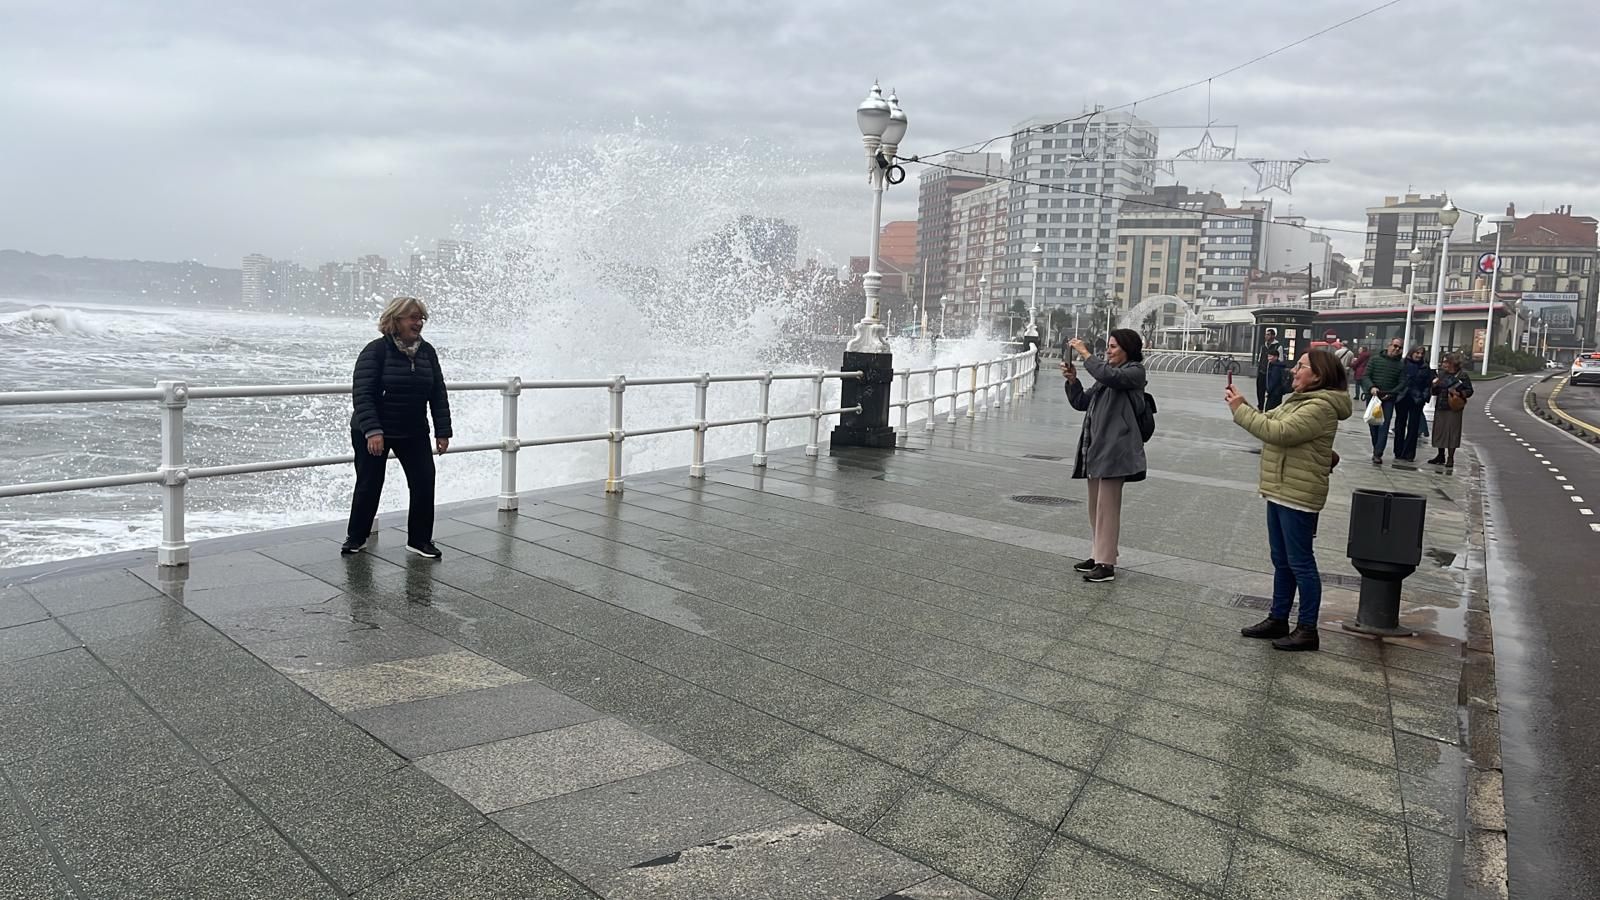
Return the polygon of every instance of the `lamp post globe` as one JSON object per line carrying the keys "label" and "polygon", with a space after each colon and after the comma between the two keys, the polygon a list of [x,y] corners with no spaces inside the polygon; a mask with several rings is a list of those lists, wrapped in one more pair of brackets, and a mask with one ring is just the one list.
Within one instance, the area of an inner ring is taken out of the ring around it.
{"label": "lamp post globe", "polygon": [[1438,281],[1434,314],[1430,367],[1437,370],[1440,362],[1443,337],[1442,329],[1446,287],[1446,281],[1449,265],[1449,244],[1451,231],[1460,218],[1460,212],[1448,197],[1438,216],[1441,227],[1441,248],[1437,259]]}
{"label": "lamp post globe", "polygon": [[865,141],[870,140],[871,152],[875,153],[876,149],[887,129],[892,115],[891,105],[883,98],[879,85],[875,83],[867,96],[858,107],[856,113],[858,127]]}
{"label": "lamp post globe", "polygon": [[889,117],[880,138],[885,155],[892,161],[900,143],[908,129],[908,118],[899,104],[897,94],[892,91],[887,102],[889,109]]}

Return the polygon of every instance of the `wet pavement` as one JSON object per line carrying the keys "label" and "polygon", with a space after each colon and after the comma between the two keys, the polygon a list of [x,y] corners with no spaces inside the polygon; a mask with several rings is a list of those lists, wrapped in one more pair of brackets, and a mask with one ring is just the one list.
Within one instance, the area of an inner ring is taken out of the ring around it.
{"label": "wet pavement", "polygon": [[[1318,552],[1328,579],[1320,654],[1284,654],[1238,636],[1270,591],[1263,503],[1255,493],[1256,445],[1227,418],[1218,377],[1163,375],[1150,479],[1127,488],[1122,561],[1115,584],[1086,585],[1070,568],[1089,548],[1082,485],[1068,478],[1078,425],[1055,380],[1013,408],[925,433],[916,421],[902,452],[775,453],[765,471],[738,460],[710,466],[703,481],[674,471],[630,477],[620,498],[590,485],[526,495],[520,513],[496,513],[490,500],[441,510],[439,562],[406,555],[401,533],[385,530],[372,552],[341,559],[336,525],[198,545],[188,571],[162,571],[140,556],[0,574],[0,897],[789,898],[1447,897],[1460,879],[1466,778],[1458,690],[1475,580],[1471,477],[1367,464],[1364,426],[1348,422]],[[1351,489],[1409,489],[1428,496],[1428,561],[1408,583],[1403,618],[1425,634],[1383,643],[1339,630],[1354,611],[1353,572],[1343,554]]]}
{"label": "wet pavement", "polygon": [[[1478,394],[1468,432],[1486,459],[1491,515],[1488,570],[1495,607],[1495,645],[1500,701],[1510,892],[1511,898],[1600,897],[1600,821],[1593,799],[1600,794],[1600,701],[1595,688],[1600,676],[1594,648],[1600,645],[1600,624],[1592,611],[1600,584],[1600,453],[1524,412],[1523,395],[1529,388],[1545,399],[1560,381],[1525,378]],[[1585,386],[1562,391],[1563,409],[1585,410],[1581,401],[1600,396],[1600,388]]]}

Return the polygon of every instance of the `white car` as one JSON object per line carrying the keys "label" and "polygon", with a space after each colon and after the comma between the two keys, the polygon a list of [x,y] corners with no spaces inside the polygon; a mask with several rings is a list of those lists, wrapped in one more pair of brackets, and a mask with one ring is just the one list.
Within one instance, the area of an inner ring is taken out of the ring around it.
{"label": "white car", "polygon": [[1600,352],[1592,352],[1578,355],[1573,361],[1568,381],[1569,385],[1577,385],[1583,383],[1591,383],[1600,384]]}

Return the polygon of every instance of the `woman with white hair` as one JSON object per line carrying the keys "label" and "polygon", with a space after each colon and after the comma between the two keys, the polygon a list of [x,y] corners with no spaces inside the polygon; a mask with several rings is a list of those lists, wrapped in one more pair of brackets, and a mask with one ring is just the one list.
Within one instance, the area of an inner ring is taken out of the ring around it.
{"label": "woman with white hair", "polygon": [[[405,473],[410,496],[407,532],[407,551],[435,560],[442,555],[433,542],[435,468],[430,454],[446,452],[452,432],[446,383],[434,347],[420,336],[429,312],[419,299],[400,296],[389,303],[379,317],[378,328],[382,336],[366,345],[356,361],[353,377],[351,432],[356,478],[347,533],[341,551],[344,556],[360,552],[366,544],[382,493],[388,451],[393,451]],[[431,407],[434,432],[430,447],[428,412]]]}

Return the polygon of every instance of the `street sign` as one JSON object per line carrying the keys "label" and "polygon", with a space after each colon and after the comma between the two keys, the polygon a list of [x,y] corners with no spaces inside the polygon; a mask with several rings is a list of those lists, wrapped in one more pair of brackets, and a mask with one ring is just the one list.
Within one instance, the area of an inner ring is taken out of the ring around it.
{"label": "street sign", "polygon": [[1497,260],[1496,255],[1492,252],[1484,252],[1478,257],[1477,264],[1477,271],[1482,274],[1491,274],[1497,269]]}

